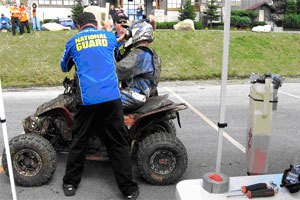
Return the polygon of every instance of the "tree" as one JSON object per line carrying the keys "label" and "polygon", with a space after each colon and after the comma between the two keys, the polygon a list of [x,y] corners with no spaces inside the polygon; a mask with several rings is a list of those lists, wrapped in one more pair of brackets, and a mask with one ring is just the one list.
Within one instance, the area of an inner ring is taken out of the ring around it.
{"label": "tree", "polygon": [[271,17],[273,21],[276,25],[280,27],[283,26],[283,22],[285,11],[286,13],[287,0],[273,0],[274,10],[275,10],[273,14],[271,14]]}
{"label": "tree", "polygon": [[183,7],[179,11],[179,18],[177,19],[182,20],[188,19],[195,20],[196,15],[195,11],[195,7],[192,5],[190,0],[189,0],[187,1],[186,1]]}
{"label": "tree", "polygon": [[287,15],[291,14],[295,14],[297,13],[297,9],[296,2],[295,0],[287,0],[286,9],[285,14]]}
{"label": "tree", "polygon": [[215,20],[219,20],[220,15],[218,11],[218,7],[219,9],[220,7],[217,3],[216,4],[217,0],[211,0],[207,2],[206,12],[205,10],[204,13],[204,14],[207,20],[210,21],[210,26],[212,29],[212,21]]}
{"label": "tree", "polygon": [[297,10],[297,14],[300,14],[300,0],[297,0],[296,4]]}
{"label": "tree", "polygon": [[276,13],[280,14],[284,14],[286,9],[287,0],[273,0],[273,2],[274,8]]}
{"label": "tree", "polygon": [[75,0],[75,4],[72,9],[71,11],[72,13],[72,17],[73,21],[77,24],[77,21],[79,14],[83,13],[84,6],[83,8],[82,4],[82,0]]}

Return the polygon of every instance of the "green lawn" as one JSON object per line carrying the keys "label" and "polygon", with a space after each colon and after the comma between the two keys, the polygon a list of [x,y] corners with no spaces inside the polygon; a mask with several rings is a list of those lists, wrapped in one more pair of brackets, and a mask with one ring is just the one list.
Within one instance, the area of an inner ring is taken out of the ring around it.
{"label": "green lawn", "polygon": [[[60,71],[60,61],[66,41],[78,31],[47,32],[43,31],[14,37],[9,33],[0,33],[0,65],[1,71],[0,75],[3,87],[49,86],[60,85],[65,75],[72,76],[72,72],[66,75]],[[219,31],[179,31],[157,30],[155,33],[155,39],[152,46],[161,57],[163,61],[162,74],[162,80],[188,80],[220,78],[221,74],[223,39],[223,32]],[[267,33],[235,32],[231,32],[229,67],[229,78],[243,78],[248,77],[251,72],[261,73],[268,72],[277,73],[284,76],[291,77],[300,77],[300,34],[294,33]]]}

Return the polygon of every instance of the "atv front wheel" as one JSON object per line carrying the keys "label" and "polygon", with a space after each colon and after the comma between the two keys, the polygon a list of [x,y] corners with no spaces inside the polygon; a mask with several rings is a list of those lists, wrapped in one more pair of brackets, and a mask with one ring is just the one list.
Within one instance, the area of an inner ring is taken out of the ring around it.
{"label": "atv front wheel", "polygon": [[158,132],[148,136],[139,143],[139,148],[137,154],[137,167],[141,175],[145,180],[151,184],[156,185],[167,185],[172,184],[178,181],[183,175],[187,167],[188,159],[187,153],[185,147],[177,137],[173,135],[166,133]]}
{"label": "atv front wheel", "polygon": [[[34,134],[23,134],[25,135],[20,135],[14,138],[9,142],[15,182],[22,186],[39,186],[45,183],[50,180],[56,168],[56,153],[49,141],[38,135]],[[6,155],[4,149],[3,154],[3,166],[5,171],[8,176],[8,167]]]}

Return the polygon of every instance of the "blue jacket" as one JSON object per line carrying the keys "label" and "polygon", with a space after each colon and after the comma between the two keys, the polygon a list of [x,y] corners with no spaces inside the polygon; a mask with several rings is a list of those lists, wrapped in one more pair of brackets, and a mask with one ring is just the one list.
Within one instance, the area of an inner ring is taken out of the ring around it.
{"label": "blue jacket", "polygon": [[137,11],[137,16],[142,16],[143,14],[143,9],[141,8],[137,8],[136,13]]}
{"label": "blue jacket", "polygon": [[4,18],[0,17],[0,23],[4,25],[8,24],[9,22],[9,18],[7,17],[2,17]]}
{"label": "blue jacket", "polygon": [[67,42],[64,54],[61,61],[61,68],[63,72],[68,72],[75,63],[76,69],[76,74],[79,81],[79,85],[81,94],[81,98],[83,105],[91,105],[105,102],[121,98],[118,86],[118,81],[115,69],[113,52],[117,44],[116,38],[114,34],[110,32],[97,30],[95,27],[87,27],[74,36]]}
{"label": "blue jacket", "polygon": [[152,54],[148,51],[143,50],[138,47],[130,52],[127,56],[120,61],[116,63],[117,69],[117,73],[119,80],[126,83],[128,89],[146,95],[146,97],[149,97],[152,89],[156,89],[154,83],[154,67],[153,58]]}

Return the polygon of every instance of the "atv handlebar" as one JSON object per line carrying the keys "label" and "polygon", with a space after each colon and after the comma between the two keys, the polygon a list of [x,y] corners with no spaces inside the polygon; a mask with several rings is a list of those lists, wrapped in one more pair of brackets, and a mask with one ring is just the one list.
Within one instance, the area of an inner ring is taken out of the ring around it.
{"label": "atv handlebar", "polygon": [[76,88],[75,84],[75,80],[74,79],[72,80],[67,77],[66,76],[63,82],[63,85],[65,89],[64,92],[64,94],[69,94],[73,93]]}

